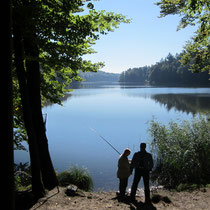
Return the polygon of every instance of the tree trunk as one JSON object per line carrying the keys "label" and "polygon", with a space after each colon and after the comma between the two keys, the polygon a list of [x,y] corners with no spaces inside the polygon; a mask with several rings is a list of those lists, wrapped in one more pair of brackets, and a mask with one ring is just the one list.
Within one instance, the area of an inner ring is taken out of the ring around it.
{"label": "tree trunk", "polygon": [[[4,208],[10,210],[11,210],[15,209],[14,194],[14,171],[13,169],[14,165],[13,144],[13,113],[12,92],[12,82],[11,61],[11,0],[10,0],[8,1],[7,2],[6,9],[7,11],[5,12],[8,25],[5,31],[5,37],[2,39],[7,41],[7,43],[3,45],[3,52],[6,52],[7,59],[3,59],[2,61],[2,65],[5,69],[3,74],[3,78],[6,78],[6,82],[4,85],[4,89],[7,94],[6,98],[7,102],[3,103],[3,110],[7,110],[7,113],[3,113],[2,117],[3,119],[2,123],[7,123],[7,129],[3,129],[3,133],[0,134],[5,137],[6,137],[6,143],[5,147],[3,145],[2,148],[7,148],[6,149],[4,153],[6,163],[7,161],[7,166],[6,170],[3,174],[2,180],[5,182],[6,185],[5,192],[1,194],[3,194],[3,199],[6,203],[4,204]],[[4,104],[7,106],[5,107],[4,108]]]}
{"label": "tree trunk", "polygon": [[39,51],[37,46],[33,40],[33,39],[28,40],[26,37],[24,40],[24,47],[26,55],[29,59],[26,60],[27,76],[27,85],[29,93],[29,97],[30,105],[32,113],[33,121],[35,128],[37,136],[37,140],[39,152],[39,156],[41,165],[42,178],[44,186],[49,190],[50,190],[57,186],[58,184],[57,178],[54,169],[51,159],[48,146],[48,141],[45,130],[45,125],[43,119],[41,103],[40,84],[40,68],[38,58],[39,60]]}
{"label": "tree trunk", "polygon": [[34,127],[32,119],[32,115],[30,107],[29,98],[29,94],[27,90],[27,85],[25,72],[23,58],[23,47],[20,26],[14,23],[13,26],[14,41],[15,61],[16,70],[18,78],[20,88],[21,98],[23,110],[23,114],[26,131],[27,131],[29,147],[31,165],[32,181],[32,190],[36,197],[42,197],[45,193],[42,181],[41,174],[41,169],[40,165],[39,152],[37,142],[37,138]]}

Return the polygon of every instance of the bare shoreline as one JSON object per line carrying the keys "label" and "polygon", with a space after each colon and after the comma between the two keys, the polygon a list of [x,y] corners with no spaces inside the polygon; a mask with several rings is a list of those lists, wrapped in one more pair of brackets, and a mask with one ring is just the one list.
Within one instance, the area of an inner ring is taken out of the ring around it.
{"label": "bare shoreline", "polygon": [[168,198],[164,199],[157,200],[158,202],[153,201],[151,205],[144,204],[144,198],[143,191],[139,192],[136,198],[137,202],[136,203],[132,203],[127,200],[121,202],[118,200],[115,192],[85,192],[81,191],[75,196],[67,196],[65,193],[65,188],[60,188],[60,192],[58,193],[56,188],[51,191],[49,191],[46,197],[39,199],[37,203],[30,209],[33,210],[37,209],[42,210],[86,210],[101,209],[99,210],[108,209],[114,209],[118,210],[123,209],[153,209],[151,210],[160,209],[178,210],[182,209],[191,210],[197,209],[195,210],[206,210],[210,209],[210,188],[204,188],[195,190],[190,192],[186,191],[182,192],[174,192],[163,189],[158,189],[152,192],[152,196],[157,195],[161,198]]}

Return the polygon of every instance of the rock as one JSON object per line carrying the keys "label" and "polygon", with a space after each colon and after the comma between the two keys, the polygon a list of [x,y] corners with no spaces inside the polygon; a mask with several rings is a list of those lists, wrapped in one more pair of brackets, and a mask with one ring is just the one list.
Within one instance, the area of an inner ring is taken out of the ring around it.
{"label": "rock", "polygon": [[76,185],[70,184],[72,185],[67,186],[67,187],[65,192],[67,196],[75,196],[78,188]]}
{"label": "rock", "polygon": [[165,197],[162,197],[162,200],[166,203],[168,204],[172,202],[167,196],[163,196]]}
{"label": "rock", "polygon": [[204,193],[208,191],[204,188],[200,190],[202,191],[200,192],[204,192]]}
{"label": "rock", "polygon": [[156,204],[160,202],[161,200],[161,196],[157,194],[152,195],[152,199],[151,197],[152,202]]}
{"label": "rock", "polygon": [[151,197],[152,202],[156,204],[160,202],[160,201],[164,201],[163,202],[168,204],[172,202],[171,201],[167,196],[162,196],[158,194],[156,194],[152,195],[152,199]]}

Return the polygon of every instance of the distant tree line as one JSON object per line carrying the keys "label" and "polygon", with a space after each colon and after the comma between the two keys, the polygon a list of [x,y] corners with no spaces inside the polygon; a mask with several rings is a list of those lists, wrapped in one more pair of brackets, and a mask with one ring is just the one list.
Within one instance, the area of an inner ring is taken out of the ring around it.
{"label": "distant tree line", "polygon": [[120,74],[113,73],[109,73],[101,71],[96,71],[98,72],[82,72],[79,74],[82,79],[83,77],[84,82],[118,82],[119,80],[119,78]]}
{"label": "distant tree line", "polygon": [[183,66],[180,62],[180,55],[176,54],[174,57],[170,52],[167,57],[164,59],[162,59],[154,65],[150,66],[146,66],[137,68],[128,69],[128,70],[121,73],[119,80],[121,82],[135,83],[155,85],[189,85],[193,85],[210,86],[209,75],[207,71],[206,72],[196,73],[192,73],[192,71],[189,71],[189,65],[187,65]]}

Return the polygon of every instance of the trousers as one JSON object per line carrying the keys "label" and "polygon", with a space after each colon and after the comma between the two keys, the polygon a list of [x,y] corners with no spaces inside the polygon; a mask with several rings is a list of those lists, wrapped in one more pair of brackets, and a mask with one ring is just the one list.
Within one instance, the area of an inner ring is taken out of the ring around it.
{"label": "trousers", "polygon": [[128,178],[123,178],[125,179],[120,179],[119,186],[120,195],[123,196],[125,195],[126,189],[128,182]]}
{"label": "trousers", "polygon": [[150,196],[149,181],[149,171],[144,170],[136,168],[135,171],[134,178],[131,190],[131,198],[135,199],[136,191],[141,178],[142,176],[143,178],[144,187],[145,197],[145,201],[149,201],[150,200]]}

